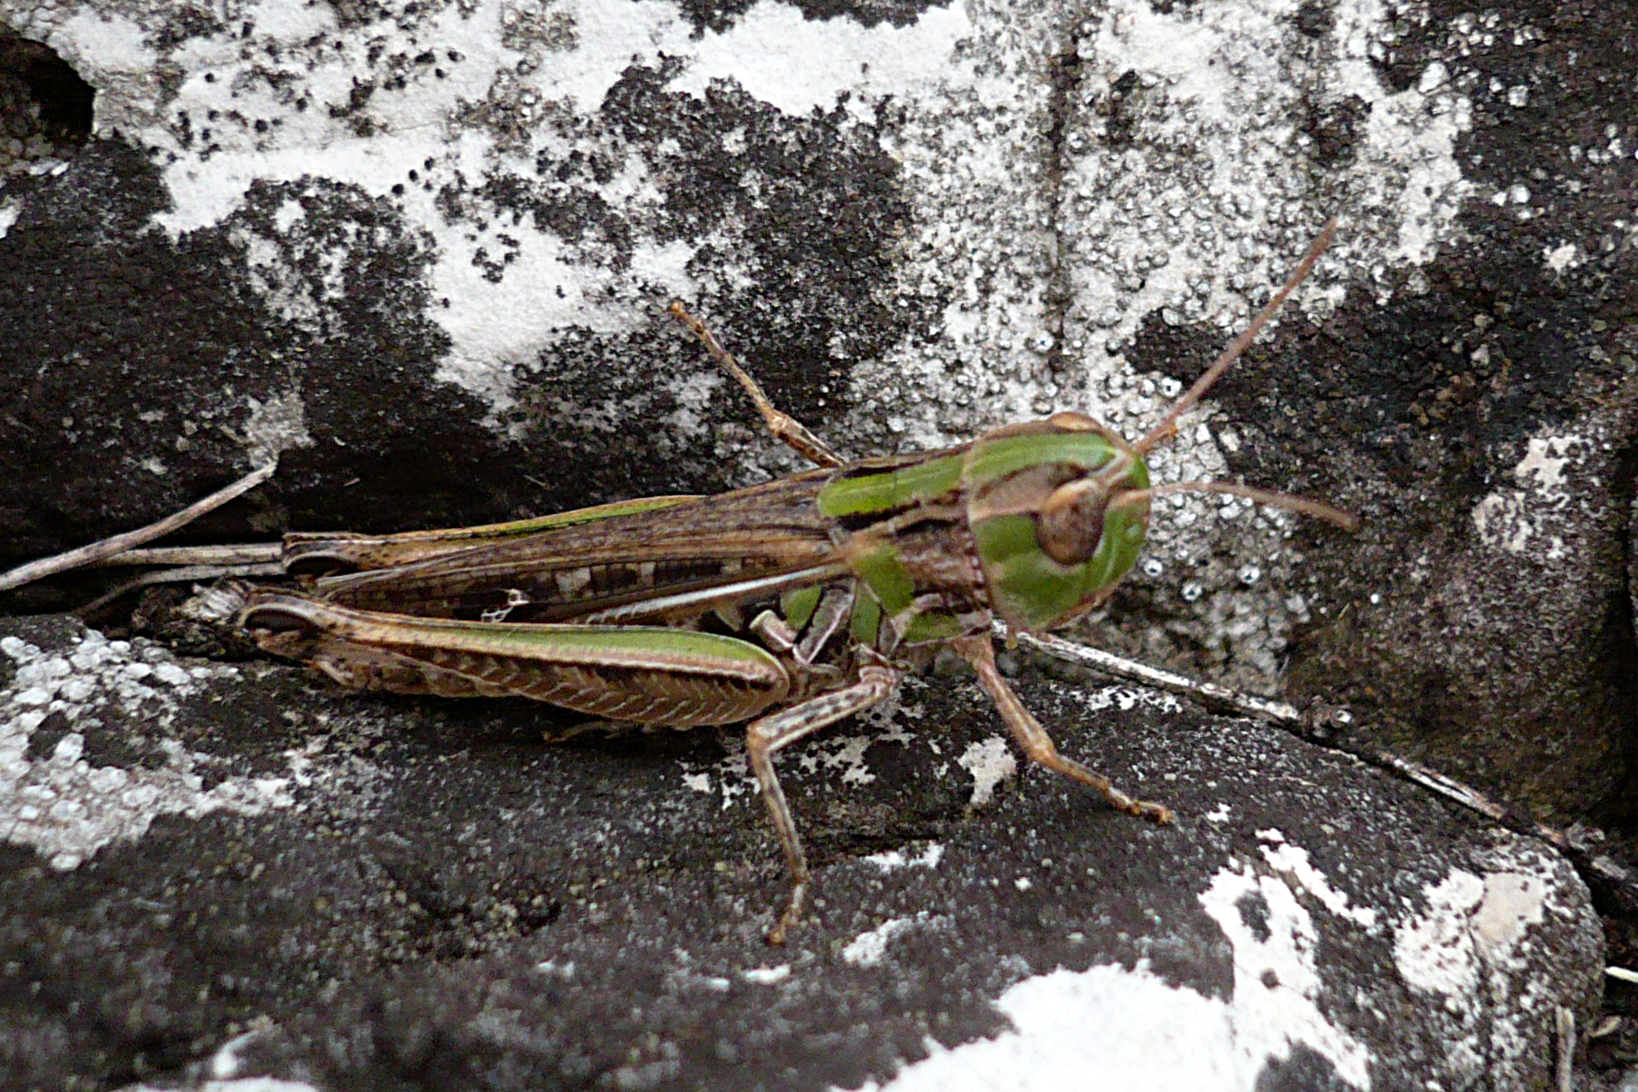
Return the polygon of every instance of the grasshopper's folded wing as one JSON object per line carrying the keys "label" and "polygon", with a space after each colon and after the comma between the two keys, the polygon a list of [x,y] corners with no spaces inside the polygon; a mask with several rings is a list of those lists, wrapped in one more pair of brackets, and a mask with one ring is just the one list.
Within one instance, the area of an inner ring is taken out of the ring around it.
{"label": "grasshopper's folded wing", "polygon": [[698,495],[673,495],[640,498],[536,517],[484,525],[376,535],[348,533],[292,532],[283,537],[283,563],[290,573],[351,572],[404,566],[476,547],[494,545],[573,526],[643,513],[701,499]]}
{"label": "grasshopper's folded wing", "polygon": [[[695,615],[723,605],[708,594],[715,587],[756,588],[760,579],[802,572],[842,572],[827,520],[818,513],[812,499],[827,480],[827,471],[814,471],[728,494],[695,498],[654,498],[568,513],[545,530],[487,540],[409,563],[320,578],[313,593],[331,602],[360,609],[430,617],[513,622],[571,622],[621,608],[623,621],[676,621],[675,610],[644,615],[639,606],[646,601],[692,602]],[[331,547],[308,535],[292,543],[286,557],[310,558]]]}

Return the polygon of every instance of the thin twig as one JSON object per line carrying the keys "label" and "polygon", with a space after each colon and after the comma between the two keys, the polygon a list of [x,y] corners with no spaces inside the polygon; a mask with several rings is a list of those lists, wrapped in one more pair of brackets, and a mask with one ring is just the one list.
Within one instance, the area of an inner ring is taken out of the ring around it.
{"label": "thin twig", "polygon": [[1198,680],[1048,634],[1037,635],[1020,633],[1016,636],[1019,642],[1060,660],[1078,664],[1199,700],[1210,708],[1224,708],[1241,715],[1261,718],[1281,725],[1300,729],[1306,723],[1302,713],[1287,703],[1246,694],[1223,686]]}
{"label": "thin twig", "polygon": [[177,547],[159,547],[131,549],[93,563],[97,567],[136,566],[154,565],[199,567],[204,566],[257,566],[277,562],[282,555],[283,544],[279,542]]}
{"label": "thin twig", "polygon": [[1567,1006],[1560,1005],[1555,1008],[1556,1054],[1556,1092],[1573,1092],[1574,1080],[1574,1059],[1576,1048],[1576,1020],[1574,1010]]}
{"label": "thin twig", "polygon": [[25,564],[0,575],[0,591],[10,590],[47,576],[96,563],[163,536],[236,498],[270,478],[276,469],[276,462],[262,466],[235,482],[180,511],[142,528],[121,534],[54,556]]}

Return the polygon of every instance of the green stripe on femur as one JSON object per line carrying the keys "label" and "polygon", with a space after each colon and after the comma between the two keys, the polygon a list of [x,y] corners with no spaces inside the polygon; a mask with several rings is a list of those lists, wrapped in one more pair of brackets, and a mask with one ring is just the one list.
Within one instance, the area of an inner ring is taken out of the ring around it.
{"label": "green stripe on femur", "polygon": [[780,600],[781,614],[792,627],[800,631],[811,619],[820,601],[823,588],[817,583],[809,586],[784,593]]}
{"label": "green stripe on femur", "polygon": [[862,644],[872,647],[877,647],[882,617],[881,608],[873,596],[866,591],[862,591],[855,597],[849,621],[849,629],[852,639]]}
{"label": "green stripe on femur", "polygon": [[[913,614],[902,626],[902,643],[909,644],[947,641],[963,635],[964,628],[960,619],[949,613],[929,612]],[[901,620],[895,619],[896,624]]]}

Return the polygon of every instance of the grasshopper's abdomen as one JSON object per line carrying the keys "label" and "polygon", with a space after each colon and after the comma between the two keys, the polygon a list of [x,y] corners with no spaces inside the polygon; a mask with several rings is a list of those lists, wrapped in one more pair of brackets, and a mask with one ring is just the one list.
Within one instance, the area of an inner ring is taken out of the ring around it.
{"label": "grasshopper's abdomen", "polygon": [[[358,609],[466,620],[521,623],[578,622],[619,610],[623,622],[668,624],[676,620],[668,614],[643,615],[642,605],[694,594],[707,604],[713,589],[754,579],[801,571],[823,563],[834,548],[825,522],[814,513],[812,500],[825,474],[817,471],[710,498],[653,498],[558,515],[547,529],[532,534],[464,535],[448,543],[425,541],[425,536],[404,536],[389,547],[419,551],[414,562],[320,578],[313,591],[336,604]],[[354,536],[303,536],[293,544],[298,556],[348,557]],[[377,540],[364,540],[367,548],[378,550]]]}

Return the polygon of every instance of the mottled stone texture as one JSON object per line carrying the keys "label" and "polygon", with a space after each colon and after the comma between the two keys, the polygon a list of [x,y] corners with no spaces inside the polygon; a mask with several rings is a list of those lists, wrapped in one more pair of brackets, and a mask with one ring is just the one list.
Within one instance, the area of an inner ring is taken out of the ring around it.
{"label": "mottled stone texture", "polygon": [[[663,309],[676,296],[700,310],[784,407],[857,456],[958,443],[992,426],[1073,407],[1138,436],[1261,302],[1328,216],[1341,217],[1338,241],[1286,315],[1153,460],[1160,481],[1221,477],[1328,498],[1366,518],[1357,536],[1214,496],[1158,505],[1147,558],[1083,637],[1231,684],[1349,706],[1352,745],[1396,748],[1554,822],[1631,830],[1634,645],[1627,551],[1633,507],[1635,103],[1631,30],[1618,6],[1556,5],[1479,14],[1448,5],[699,4],[595,0],[476,4],[50,5],[0,0],[0,141],[0,272],[0,564],[43,555],[157,518],[277,454],[276,479],[188,532],[190,542],[266,538],[286,529],[388,530],[482,522],[645,494],[718,491],[796,468]],[[1025,695],[1068,751],[1179,811],[1169,831],[1127,822],[1036,772],[1000,785],[998,723],[969,681],[939,676],[912,685],[895,710],[783,759],[825,900],[787,954],[759,948],[783,879],[729,732],[544,747],[552,710],[341,696],[191,625],[163,599],[136,618],[209,661],[93,636],[62,615],[9,621],[0,651],[3,993],[0,1058],[22,1087],[114,1086],[148,1074],[192,1075],[235,1034],[254,1032],[219,1072],[270,1072],[327,1086],[847,1087],[1010,1026],[993,1050],[1040,1041],[1031,995],[1069,968],[1114,1073],[1120,1013],[1189,1045],[1183,1087],[1546,1086],[1556,1005],[1591,1015],[1601,954],[1586,891],[1553,855],[1328,752],[1147,696],[1023,674]],[[0,597],[19,616],[61,612],[96,589],[68,580]],[[63,70],[96,92],[90,129]]]}

